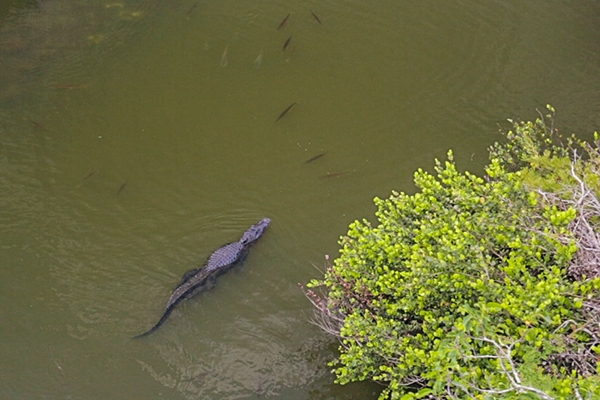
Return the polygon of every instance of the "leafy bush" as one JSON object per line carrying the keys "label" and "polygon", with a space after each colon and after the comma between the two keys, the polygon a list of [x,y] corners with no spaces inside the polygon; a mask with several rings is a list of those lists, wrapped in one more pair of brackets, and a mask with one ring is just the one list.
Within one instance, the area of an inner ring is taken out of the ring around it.
{"label": "leafy bush", "polygon": [[[436,162],[435,176],[419,169],[414,175],[419,192],[413,195],[393,192],[389,200],[376,199],[378,226],[372,226],[367,220],[355,221],[341,240],[341,254],[326,271],[323,281],[313,281],[307,286],[326,290],[323,298],[309,288],[307,295],[316,307],[318,324],[341,340],[340,357],[332,363],[339,383],[370,379],[386,385],[380,399],[447,398],[518,399],[533,398],[588,398],[600,396],[597,359],[600,339],[600,278],[589,279],[582,273],[577,280],[569,271],[579,251],[578,240],[572,225],[579,217],[578,210],[557,193],[562,186],[552,180],[563,173],[568,184],[578,179],[567,151],[551,142],[544,120],[533,123],[515,123],[507,144],[493,147],[485,178],[457,171],[450,151],[446,163]],[[536,190],[528,182],[547,189],[554,188],[555,192]]]}

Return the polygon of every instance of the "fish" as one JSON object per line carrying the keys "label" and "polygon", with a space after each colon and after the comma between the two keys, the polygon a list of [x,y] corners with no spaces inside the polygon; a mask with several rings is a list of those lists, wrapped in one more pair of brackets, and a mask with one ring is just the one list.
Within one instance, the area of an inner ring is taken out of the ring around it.
{"label": "fish", "polygon": [[228,63],[227,55],[228,49],[228,45],[226,45],[224,51],[223,51],[221,59],[220,64],[222,67],[226,67]]}
{"label": "fish", "polygon": [[81,187],[84,183],[94,176],[97,172],[98,171],[94,168],[87,176],[85,176],[77,186],[77,187]]}
{"label": "fish", "polygon": [[254,68],[257,69],[261,66],[264,50],[263,48],[261,51],[254,61]]}
{"label": "fish", "polygon": [[312,11],[310,11],[313,17],[316,21],[317,22],[321,25],[322,24],[321,21],[317,15],[311,10]]}
{"label": "fish", "polygon": [[291,14],[291,12],[282,20],[277,29],[278,30],[282,29],[286,24]]}
{"label": "fish", "polygon": [[283,47],[282,51],[286,51],[285,50],[288,46],[289,45],[292,38],[292,36],[290,36],[285,42],[283,46]]}
{"label": "fish", "polygon": [[285,110],[283,110],[279,116],[276,121],[278,121],[286,115],[297,103],[298,102],[293,102],[292,104],[288,106]]}
{"label": "fish", "polygon": [[123,191],[126,186],[128,182],[128,180],[126,180],[119,188],[117,192],[116,191],[116,196],[119,196],[122,191]]}
{"label": "fish", "polygon": [[48,130],[48,128],[44,125],[38,122],[31,119],[29,119],[33,126],[39,129],[46,130]]}
{"label": "fish", "polygon": [[329,172],[326,174],[321,176],[321,178],[338,178],[342,176],[346,175],[350,173],[350,171],[342,171],[344,172],[329,173]]}
{"label": "fish", "polygon": [[187,12],[188,16],[197,8],[200,2],[201,1],[198,1],[192,5],[188,10]]}
{"label": "fish", "polygon": [[305,161],[303,164],[307,164],[312,162],[322,157],[328,153],[329,152],[325,151]]}
{"label": "fish", "polygon": [[75,84],[65,84],[63,85],[55,85],[51,86],[51,88],[56,89],[87,89],[88,87],[88,85]]}
{"label": "fish", "polygon": [[91,118],[102,121],[107,122],[108,120],[108,118],[102,115],[95,113],[90,113],[89,116]]}

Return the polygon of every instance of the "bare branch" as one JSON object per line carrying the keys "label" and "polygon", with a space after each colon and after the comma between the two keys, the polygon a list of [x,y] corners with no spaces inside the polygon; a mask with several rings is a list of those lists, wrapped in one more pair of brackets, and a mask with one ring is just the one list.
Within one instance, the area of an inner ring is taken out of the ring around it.
{"label": "bare branch", "polygon": [[[508,380],[509,388],[501,389],[483,388],[471,383],[470,388],[477,392],[489,394],[504,394],[512,392],[520,393],[529,392],[534,393],[544,400],[553,400],[554,398],[543,391],[537,388],[523,384],[521,378],[513,360],[511,355],[514,345],[519,341],[516,341],[508,345],[504,345],[497,341],[484,336],[485,337],[471,337],[471,339],[491,344],[495,348],[496,356],[487,355],[471,356],[469,358],[491,358],[496,359],[504,375]],[[468,393],[468,389],[458,382],[452,381],[452,383]],[[472,398],[474,396],[469,393]]]}

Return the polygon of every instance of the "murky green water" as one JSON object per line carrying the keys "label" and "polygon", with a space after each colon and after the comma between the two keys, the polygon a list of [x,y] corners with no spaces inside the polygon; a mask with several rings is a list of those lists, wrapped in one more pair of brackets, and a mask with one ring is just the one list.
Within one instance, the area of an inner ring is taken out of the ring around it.
{"label": "murky green water", "polygon": [[[308,321],[312,310],[297,285],[319,275],[325,254],[336,255],[336,241],[353,219],[373,216],[372,197],[388,195],[391,189],[412,191],[412,173],[453,148],[461,168],[479,171],[505,117],[530,118],[548,102],[557,107],[560,131],[588,134],[600,126],[598,80],[600,7],[596,2],[354,1],[240,1],[124,2],[47,0],[42,3],[13,1],[0,10],[0,363],[0,397],[9,399],[54,398],[91,399],[235,399],[239,398],[362,399],[377,397],[377,385],[335,386],[326,363],[335,355],[335,344]],[[248,226],[266,215],[274,221],[241,268],[221,277],[214,289],[180,304],[160,331],[140,341],[129,338],[155,324],[171,291],[185,271],[202,264],[213,249],[237,238]],[[291,12],[288,22],[278,31],[279,24]],[[322,153],[326,154],[310,163],[303,162]],[[295,101],[288,113],[276,120]]]}

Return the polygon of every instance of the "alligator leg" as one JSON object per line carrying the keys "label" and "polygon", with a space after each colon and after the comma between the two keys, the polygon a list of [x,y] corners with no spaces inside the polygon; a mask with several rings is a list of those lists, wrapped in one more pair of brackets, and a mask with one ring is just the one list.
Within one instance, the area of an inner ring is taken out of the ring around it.
{"label": "alligator leg", "polygon": [[205,284],[202,288],[203,291],[212,289],[216,284],[216,280],[217,276],[215,273],[207,278],[207,280]]}
{"label": "alligator leg", "polygon": [[197,287],[192,291],[191,291],[185,295],[185,298],[191,298],[200,293],[212,289],[216,284],[216,282],[217,274],[213,274],[206,278],[206,281],[202,284]]}
{"label": "alligator leg", "polygon": [[195,275],[199,272],[201,268],[197,268],[188,271],[183,274],[181,282],[177,285],[177,287],[181,285],[191,278],[191,277]]}

